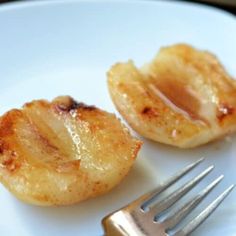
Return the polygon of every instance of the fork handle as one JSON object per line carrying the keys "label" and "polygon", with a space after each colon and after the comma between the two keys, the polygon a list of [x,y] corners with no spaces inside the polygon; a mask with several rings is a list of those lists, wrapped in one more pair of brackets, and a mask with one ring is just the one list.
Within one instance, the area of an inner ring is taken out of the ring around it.
{"label": "fork handle", "polygon": [[112,217],[108,216],[106,217],[102,220],[102,224],[104,231],[104,236],[128,236],[128,234],[125,234],[121,227],[115,223],[112,219]]}

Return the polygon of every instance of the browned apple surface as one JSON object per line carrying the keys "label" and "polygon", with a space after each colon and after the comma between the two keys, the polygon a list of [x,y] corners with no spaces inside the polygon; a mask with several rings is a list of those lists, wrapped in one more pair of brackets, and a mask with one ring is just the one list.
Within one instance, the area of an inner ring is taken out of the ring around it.
{"label": "browned apple surface", "polygon": [[141,142],[133,138],[128,131],[114,115],[99,109],[93,106],[88,106],[82,103],[78,103],[69,97],[59,97],[50,102],[44,100],[40,100],[25,104],[22,109],[14,109],[3,115],[0,119],[0,180],[15,196],[24,201],[32,204],[41,205],[63,205],[75,203],[107,192],[116,185],[126,176],[134,162],[138,151],[141,146]]}
{"label": "browned apple surface", "polygon": [[217,138],[235,131],[236,127],[236,83],[227,73],[223,67],[214,55],[206,51],[201,51],[185,44],[179,44],[168,47],[163,47],[151,63],[140,69],[136,68],[132,61],[125,63],[118,63],[112,67],[108,73],[108,85],[111,97],[116,107],[132,128],[145,137],[163,143],[184,148],[189,148],[204,144]]}

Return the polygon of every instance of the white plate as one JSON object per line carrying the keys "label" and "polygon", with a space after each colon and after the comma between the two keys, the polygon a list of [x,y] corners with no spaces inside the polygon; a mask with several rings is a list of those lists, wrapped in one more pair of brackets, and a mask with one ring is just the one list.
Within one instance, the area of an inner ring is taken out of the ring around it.
{"label": "white plate", "polygon": [[[68,94],[74,96],[77,100],[96,105],[109,111],[117,113],[109,97],[106,85],[106,72],[112,64],[118,61],[126,61],[131,58],[139,65],[151,60],[161,46],[181,42],[186,42],[202,49],[208,49],[217,55],[232,75],[236,76],[236,21],[233,16],[217,9],[191,4],[163,1],[50,1],[16,3],[0,7],[0,79],[1,83],[0,108],[1,114],[12,107],[20,107],[24,102],[39,98],[51,99],[57,95]],[[205,206],[221,191],[231,184],[236,182],[236,138],[233,136],[202,147],[191,150],[181,150],[144,140],[144,145],[135,165],[131,172],[123,182],[108,194],[73,206],[63,207],[44,208],[27,205],[15,199],[4,187],[0,185],[0,236],[7,236],[20,235],[25,236],[70,235],[95,236],[102,235],[101,219],[110,212],[122,206],[153,187],[175,171],[203,156],[207,158],[205,162],[195,170],[194,175],[210,164],[215,164],[215,169],[193,192],[206,185],[218,175],[225,174],[225,179],[196,210],[195,215]],[[199,228],[193,235],[229,236],[236,235],[236,191],[234,191],[208,221]]]}

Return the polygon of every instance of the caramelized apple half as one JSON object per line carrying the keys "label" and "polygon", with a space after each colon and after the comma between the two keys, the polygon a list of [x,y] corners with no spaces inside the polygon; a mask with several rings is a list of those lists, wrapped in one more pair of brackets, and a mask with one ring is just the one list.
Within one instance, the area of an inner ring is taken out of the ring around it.
{"label": "caramelized apple half", "polygon": [[208,52],[204,51],[199,51],[188,45],[181,44],[163,48],[151,63],[138,70],[130,60],[128,63],[118,63],[112,67],[108,73],[108,85],[111,97],[118,110],[133,129],[137,131],[140,135],[159,142],[183,148],[189,148],[204,144],[213,140],[221,136],[235,131],[236,127],[236,83],[227,73],[215,56]]}
{"label": "caramelized apple half", "polygon": [[69,97],[59,97],[51,102],[44,100],[40,100],[25,104],[21,110],[15,109],[8,112],[0,118],[0,180],[15,196],[24,201],[32,204],[41,205],[63,205],[75,203],[104,193],[108,191],[116,185],[126,176],[134,162],[141,143],[132,137],[127,130],[114,115],[99,109],[93,106],[88,106],[82,103],[78,103]]}

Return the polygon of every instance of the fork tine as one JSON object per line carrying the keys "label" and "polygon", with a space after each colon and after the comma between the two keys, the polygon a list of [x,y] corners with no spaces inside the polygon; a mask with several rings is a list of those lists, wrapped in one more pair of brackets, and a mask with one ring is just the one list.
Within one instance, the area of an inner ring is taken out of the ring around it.
{"label": "fork tine", "polygon": [[191,164],[190,164],[175,174],[166,181],[162,183],[163,184],[152,191],[148,193],[141,196],[137,201],[137,202],[142,203],[141,207],[142,209],[146,209],[149,204],[154,200],[157,195],[166,189],[174,183],[176,182],[182,177],[188,173],[201,163],[204,159],[203,157],[195,162]]}
{"label": "fork tine", "polygon": [[185,226],[173,235],[176,236],[184,236],[189,234],[193,231],[210,216],[214,211],[228,195],[233,189],[235,186],[236,185],[232,185],[228,188],[215,199],[212,203],[197,216],[190,222]]}
{"label": "fork tine", "polygon": [[199,182],[208,174],[213,170],[214,166],[212,165],[206,169],[197,176],[183,185],[163,200],[157,203],[150,207],[150,209],[149,214],[155,215],[154,216],[159,214],[170,207],[184,195],[189,191]]}
{"label": "fork tine", "polygon": [[182,220],[205,198],[223,178],[225,176],[221,175],[210,184],[204,189],[195,197],[185,204],[180,208],[175,211],[165,219],[162,223],[165,227],[166,229],[170,229],[176,226]]}

